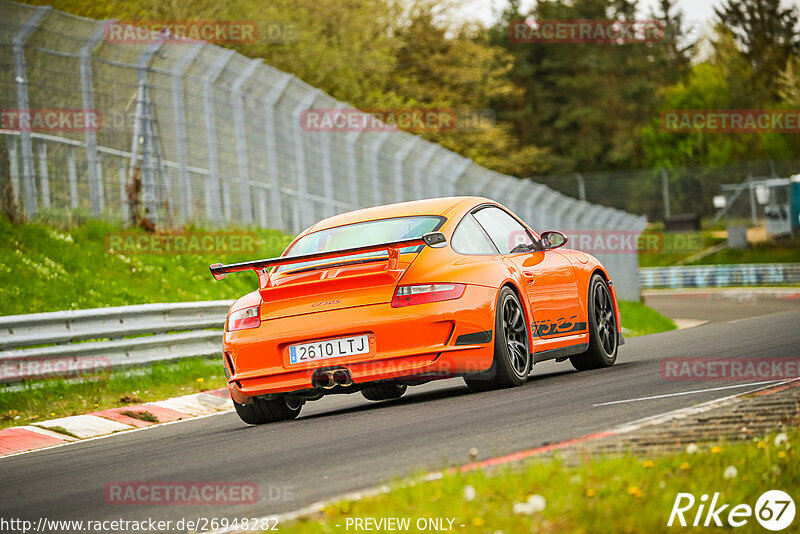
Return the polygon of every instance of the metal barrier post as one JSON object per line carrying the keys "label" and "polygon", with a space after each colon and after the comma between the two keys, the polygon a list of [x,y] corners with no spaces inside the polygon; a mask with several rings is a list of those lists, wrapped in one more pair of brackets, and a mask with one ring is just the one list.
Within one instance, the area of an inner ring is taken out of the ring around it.
{"label": "metal barrier post", "polygon": [[47,158],[47,147],[45,142],[42,140],[39,144],[39,168],[40,186],[42,197],[42,203],[44,208],[50,208],[51,202],[49,179],[49,174]]}
{"label": "metal barrier post", "polygon": [[[220,52],[220,54],[210,66],[203,78],[203,92],[204,114],[206,133],[206,140],[208,152],[208,166],[209,173],[205,186],[205,211],[206,219],[210,221],[220,221],[219,215],[222,210],[220,203],[220,179],[218,165],[218,158],[214,100],[211,95],[213,84],[235,52],[230,50]],[[225,219],[229,218],[226,213]]]}
{"label": "metal barrier post", "polygon": [[401,202],[405,200],[410,200],[406,196],[404,189],[403,170],[403,163],[421,138],[417,137],[410,137],[402,148],[395,153],[394,158],[394,168],[393,181],[395,202]]}
{"label": "metal barrier post", "polygon": [[[85,133],[87,164],[91,209],[92,215],[96,217],[102,214],[104,210],[104,196],[102,180],[102,169],[97,151],[97,141],[96,132],[90,128],[86,128]],[[102,20],[94,30],[89,39],[80,48],[80,67],[82,102],[85,117],[94,112],[91,61],[91,53],[103,37],[107,22]]]}
{"label": "metal barrier post", "polygon": [[188,169],[188,155],[183,90],[183,75],[202,49],[203,44],[198,44],[190,47],[186,53],[177,60],[172,69],[172,92],[175,129],[175,136],[180,194],[180,215],[183,221],[191,219],[193,210],[191,186]]}
{"label": "metal barrier post", "polygon": [[253,74],[262,62],[260,59],[253,59],[234,81],[231,90],[231,96],[234,113],[234,120],[236,135],[237,159],[240,182],[240,200],[241,222],[247,225],[252,224],[252,215],[251,192],[249,176],[249,163],[247,153],[247,140],[245,130],[244,105],[243,100],[245,95],[240,88]]}
{"label": "metal barrier post", "polygon": [[[17,102],[19,118],[22,119],[23,114],[28,114],[28,122],[30,122],[30,114],[27,85],[24,47],[32,32],[38,27],[45,16],[51,8],[47,6],[37,7],[34,14],[28,18],[13,38],[12,43],[15,71],[15,79],[17,90]],[[34,158],[31,137],[30,125],[27,128],[20,126],[20,136],[22,152],[22,170],[25,193],[25,202],[26,214],[29,219],[37,214],[37,200],[34,176]]]}
{"label": "metal barrier post", "polygon": [[297,196],[294,203],[294,221],[297,227],[292,230],[298,232],[310,225],[308,222],[309,204],[309,200],[307,194],[307,171],[305,161],[305,150],[302,125],[301,124],[301,113],[310,107],[317,96],[316,91],[312,91],[303,98],[302,98],[292,111],[295,152],[295,159],[297,171]]}
{"label": "metal barrier post", "polygon": [[[278,83],[272,87],[265,97],[264,105],[265,142],[267,165],[270,176],[269,218],[273,228],[288,230],[283,226],[282,211],[282,204],[280,182],[280,173],[277,160],[278,156],[276,137],[275,114],[275,106],[291,80],[293,76],[284,73],[280,73],[282,77]],[[262,208],[261,213],[262,226],[266,224],[266,213]]]}

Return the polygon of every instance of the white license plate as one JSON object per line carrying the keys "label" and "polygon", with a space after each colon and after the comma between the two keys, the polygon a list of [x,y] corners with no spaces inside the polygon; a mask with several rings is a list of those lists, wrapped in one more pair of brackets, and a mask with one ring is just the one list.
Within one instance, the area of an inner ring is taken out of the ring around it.
{"label": "white license plate", "polygon": [[353,355],[369,353],[369,340],[367,335],[361,335],[357,336],[347,337],[295,345],[289,347],[289,364],[296,364],[327,359],[336,358]]}

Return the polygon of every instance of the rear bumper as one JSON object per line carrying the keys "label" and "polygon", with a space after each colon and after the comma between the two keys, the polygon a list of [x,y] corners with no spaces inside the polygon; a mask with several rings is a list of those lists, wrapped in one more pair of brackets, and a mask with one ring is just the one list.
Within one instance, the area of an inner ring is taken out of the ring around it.
{"label": "rear bumper", "polygon": [[[456,339],[462,335],[494,330],[494,309],[497,291],[489,287],[469,285],[460,299],[396,308],[387,303],[347,308],[263,321],[259,328],[225,333],[224,344],[226,373],[232,398],[238,402],[247,402],[249,397],[267,394],[297,391],[312,388],[312,376],[317,369],[346,368],[356,384],[388,379],[425,375],[433,377],[441,377],[484,371],[492,365],[493,342],[456,345]],[[288,347],[295,344],[366,333],[370,340],[370,353],[298,364],[289,364]]]}

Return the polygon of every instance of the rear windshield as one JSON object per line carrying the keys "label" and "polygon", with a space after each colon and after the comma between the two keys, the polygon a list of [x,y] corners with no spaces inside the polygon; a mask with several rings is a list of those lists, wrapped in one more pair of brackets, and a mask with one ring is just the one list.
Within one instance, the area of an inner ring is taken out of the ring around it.
{"label": "rear windshield", "polygon": [[[290,257],[342,249],[347,249],[389,242],[418,238],[426,233],[438,230],[446,219],[436,216],[408,216],[357,223],[311,233],[303,237],[295,243],[286,255]],[[380,258],[387,255],[385,251],[344,256],[340,259],[329,259],[279,266],[278,271],[294,271],[332,262],[350,262],[362,260],[366,258]],[[401,249],[401,253],[418,251],[420,247],[409,247]]]}

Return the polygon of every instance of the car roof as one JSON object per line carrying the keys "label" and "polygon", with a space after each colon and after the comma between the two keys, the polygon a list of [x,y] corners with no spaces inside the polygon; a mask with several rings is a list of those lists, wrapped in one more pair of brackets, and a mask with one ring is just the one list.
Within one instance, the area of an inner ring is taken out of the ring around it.
{"label": "car roof", "polygon": [[446,216],[450,212],[461,204],[468,204],[473,205],[485,202],[492,202],[491,200],[481,197],[458,196],[418,200],[366,208],[337,215],[318,222],[311,227],[303,234],[355,223],[396,217],[430,215]]}

